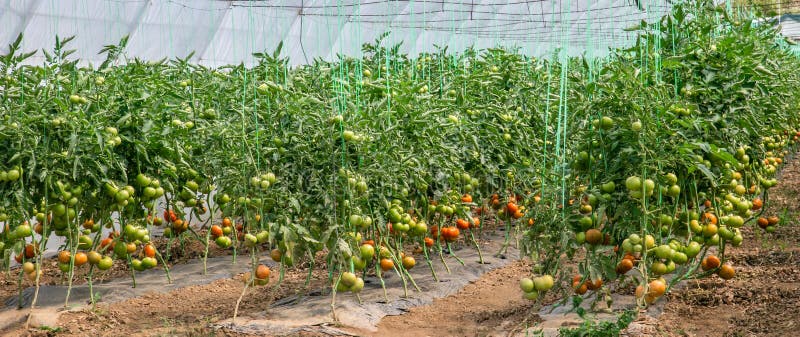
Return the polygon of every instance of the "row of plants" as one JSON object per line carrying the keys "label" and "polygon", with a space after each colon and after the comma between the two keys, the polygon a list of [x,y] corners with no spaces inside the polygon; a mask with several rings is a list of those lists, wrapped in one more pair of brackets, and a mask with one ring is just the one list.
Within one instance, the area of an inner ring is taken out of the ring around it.
{"label": "row of plants", "polygon": [[[681,280],[716,275],[723,279],[734,278],[735,270],[726,260],[726,251],[743,243],[742,226],[757,226],[771,234],[780,221],[779,217],[763,215],[769,203],[769,189],[777,184],[776,172],[798,140],[797,125],[796,73],[786,72],[799,62],[785,40],[770,23],[731,13],[709,2],[700,1],[675,6],[670,15],[656,23],[640,26],[641,33],[634,47],[614,52],[614,62],[606,63],[596,76],[597,80],[577,83],[577,91],[591,97],[578,109],[591,112],[573,135],[577,137],[569,172],[577,181],[570,191],[575,204],[561,219],[575,234],[574,243],[585,247],[585,256],[571,282],[577,295],[596,290],[597,299],[606,299],[607,293],[599,291],[604,282],[619,281],[617,285],[634,284],[641,305],[651,304]],[[526,242],[535,242],[554,228],[542,232],[530,231]]]}
{"label": "row of plants", "polygon": [[[43,249],[54,235],[64,242],[56,259],[70,285],[78,268],[89,268],[87,279],[118,262],[127,265],[135,282],[136,272],[158,267],[168,270],[169,250],[160,252],[154,242],[156,231],[171,245],[194,239],[209,247],[229,248],[235,256],[248,253],[253,271],[243,276],[246,285],[267,285],[272,271],[257,260],[266,251],[280,266],[280,281],[286,269],[302,262],[313,269],[316,255],[323,254],[333,292],[361,292],[366,275],[398,274],[405,286],[417,287],[409,271],[422,258],[436,278],[433,258],[446,264],[445,253],[461,263],[452,245],[470,245],[481,251],[477,239],[488,225],[506,228],[501,255],[513,244],[535,260],[532,277],[520,281],[526,298],[533,299],[558,284],[571,284],[579,295],[591,290],[604,297],[604,285],[621,278],[633,279],[643,306],[656,300],[677,280],[716,273],[727,279],[735,274],[724,258],[727,247],[742,244],[741,226],[753,224],[771,230],[779,219],[761,218],[778,168],[797,137],[796,60],[772,27],[704,1],[678,5],[659,22],[641,24],[637,44],[600,59],[555,57],[541,60],[503,49],[451,53],[444,49],[412,58],[380,40],[364,46],[364,56],[293,67],[276,52],[256,54],[257,66],[234,65],[211,69],[182,60],[144,61],[125,57],[126,39],[104,49],[107,61],[90,67],[70,58],[69,38],[57,40],[44,65],[26,65],[20,37],[0,59],[0,145],[0,223],[0,250],[8,267],[11,257],[19,263],[19,284],[40,282]],[[578,276],[563,264],[562,254],[579,261]]]}

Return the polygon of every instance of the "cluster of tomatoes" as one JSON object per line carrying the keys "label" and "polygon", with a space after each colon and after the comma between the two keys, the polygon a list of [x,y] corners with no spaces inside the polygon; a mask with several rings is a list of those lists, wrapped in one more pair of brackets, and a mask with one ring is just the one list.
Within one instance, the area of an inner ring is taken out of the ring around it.
{"label": "cluster of tomatoes", "polygon": [[539,298],[541,294],[542,294],[550,289],[554,286],[554,278],[550,275],[546,275],[548,274],[532,278],[522,278],[520,281],[520,287],[524,294],[524,298],[531,300],[535,300]]}
{"label": "cluster of tomatoes", "polygon": [[574,275],[572,281],[572,287],[577,295],[583,295],[589,291],[593,291],[597,290],[601,288],[603,284],[602,278],[596,278],[593,280],[584,277],[580,275]]}
{"label": "cluster of tomatoes", "polygon": [[474,229],[479,228],[481,223],[479,217],[473,217],[469,219],[465,219],[461,218],[456,219],[456,228],[460,230]]}
{"label": "cluster of tomatoes", "polygon": [[776,227],[780,221],[779,217],[772,215],[774,216],[764,217],[759,217],[757,220],[757,225],[762,229],[769,233],[771,233],[775,231]]}
{"label": "cluster of tomatoes", "polygon": [[354,273],[348,272],[343,272],[340,277],[338,283],[336,287],[338,292],[342,292],[349,291],[353,293],[358,293],[362,291],[364,287],[364,281],[361,277],[357,277]]}
{"label": "cluster of tomatoes", "polygon": [[153,224],[157,226],[163,222],[170,226],[164,228],[164,236],[169,237],[177,236],[189,230],[189,223],[185,220],[177,215],[173,209],[169,209],[164,211],[163,216],[163,220],[157,218],[153,219]]}
{"label": "cluster of tomatoes", "polygon": [[517,203],[522,201],[522,195],[514,195],[510,196],[508,200],[505,204],[500,201],[499,195],[495,193],[491,197],[490,204],[497,212],[498,217],[502,219],[518,219],[522,218],[525,214],[525,205],[520,205]]}
{"label": "cluster of tomatoes", "polygon": [[211,237],[215,242],[217,246],[224,249],[229,247],[234,243],[230,236],[232,235],[234,229],[232,220],[228,217],[224,217],[219,225],[215,224],[210,227],[210,233]]}
{"label": "cluster of tomatoes", "polygon": [[[404,269],[408,270],[412,268],[416,265],[416,261],[413,256],[402,251],[396,253],[391,249],[385,245],[380,245],[376,255],[375,240],[364,240],[356,251],[350,255],[350,260],[355,271],[363,271],[374,262],[377,262],[379,268],[384,272],[396,269],[395,258],[399,261]],[[356,234],[356,239],[360,241],[360,234]]]}

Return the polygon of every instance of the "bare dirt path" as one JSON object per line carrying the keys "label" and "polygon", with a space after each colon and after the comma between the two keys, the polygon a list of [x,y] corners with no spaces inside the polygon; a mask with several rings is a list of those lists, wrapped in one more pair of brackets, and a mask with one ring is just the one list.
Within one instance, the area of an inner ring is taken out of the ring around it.
{"label": "bare dirt path", "polygon": [[474,282],[466,286],[454,295],[435,300],[432,304],[411,309],[407,314],[385,317],[378,326],[378,331],[373,333],[363,333],[370,336],[501,336],[524,326],[525,317],[530,317],[532,302],[522,298],[519,288],[519,278],[530,273],[530,264],[524,261],[517,261],[505,267],[493,270]]}

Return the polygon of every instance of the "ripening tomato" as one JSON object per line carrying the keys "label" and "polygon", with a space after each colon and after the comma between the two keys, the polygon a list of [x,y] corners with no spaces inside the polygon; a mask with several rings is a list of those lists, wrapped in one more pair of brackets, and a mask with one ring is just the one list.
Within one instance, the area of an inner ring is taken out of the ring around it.
{"label": "ripening tomato", "polygon": [[519,209],[519,207],[513,202],[508,202],[506,206],[507,209],[509,214],[513,214],[517,212]]}
{"label": "ripening tomato", "polygon": [[735,271],[733,267],[727,264],[721,266],[717,273],[719,277],[725,280],[727,280],[732,279],[735,275]]}
{"label": "ripening tomato", "polygon": [[276,262],[281,262],[281,257],[282,259],[283,253],[278,249],[273,249],[270,254],[271,259]]}
{"label": "ripening tomato", "polygon": [[257,279],[259,279],[264,280],[269,278],[270,274],[270,269],[266,266],[260,263],[256,269],[255,275]]}
{"label": "ripening tomato", "polygon": [[77,252],[74,257],[74,265],[77,266],[81,266],[87,263],[88,261],[88,256],[83,252]]}
{"label": "ripening tomato", "polygon": [[709,255],[701,262],[701,266],[703,270],[709,270],[714,269],[720,266],[721,262],[719,258],[714,255]]}
{"label": "ripening tomato", "polygon": [[456,220],[456,225],[458,229],[462,230],[466,230],[470,228],[469,222],[467,220],[459,218],[459,219]]}
{"label": "ripening tomato", "polygon": [[156,250],[154,246],[152,244],[148,244],[144,246],[143,251],[144,255],[147,257],[154,258],[156,254]]}
{"label": "ripening tomato", "polygon": [[212,225],[212,226],[210,229],[211,234],[214,239],[223,235],[223,230],[220,226],[216,225]]}
{"label": "ripening tomato", "polygon": [[380,261],[380,264],[381,270],[385,272],[394,268],[394,262],[390,259],[386,258],[382,258]]}
{"label": "ripening tomato", "polygon": [[402,259],[402,264],[405,269],[409,269],[413,268],[416,264],[416,262],[414,258],[410,256],[404,256]]}
{"label": "ripening tomato", "polygon": [[58,253],[58,259],[59,263],[65,264],[70,263],[71,258],[71,254],[70,252],[65,250]]}

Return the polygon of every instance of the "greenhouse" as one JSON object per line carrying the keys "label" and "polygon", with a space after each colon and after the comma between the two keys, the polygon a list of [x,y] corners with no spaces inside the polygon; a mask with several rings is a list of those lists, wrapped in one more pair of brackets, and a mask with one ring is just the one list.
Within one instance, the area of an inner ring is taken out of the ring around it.
{"label": "greenhouse", "polygon": [[610,0],[592,1],[338,0],[0,0],[0,336],[561,336],[793,336],[800,321],[800,208],[792,204],[800,192],[800,72],[800,3],[782,0]]}

